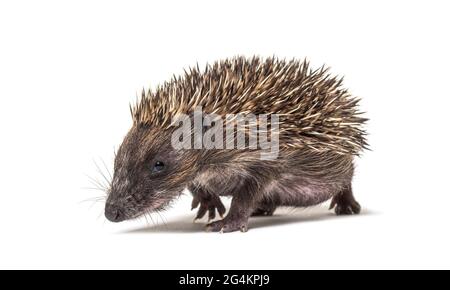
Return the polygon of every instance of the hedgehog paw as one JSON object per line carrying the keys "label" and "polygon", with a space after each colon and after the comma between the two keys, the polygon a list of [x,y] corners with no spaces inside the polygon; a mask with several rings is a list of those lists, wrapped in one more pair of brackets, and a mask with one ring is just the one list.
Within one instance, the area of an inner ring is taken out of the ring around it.
{"label": "hedgehog paw", "polygon": [[248,231],[248,219],[243,219],[239,218],[233,219],[226,217],[225,219],[217,221],[210,223],[206,226],[206,231],[211,232],[218,232],[225,233],[237,231],[246,232]]}
{"label": "hedgehog paw", "polygon": [[195,195],[192,202],[192,206],[191,210],[195,209],[200,205],[196,216],[194,222],[198,219],[201,219],[208,211],[208,221],[215,219],[216,215],[216,209],[221,219],[227,210],[221,201],[219,196],[215,195],[201,196]]}
{"label": "hedgehog paw", "polygon": [[274,213],[276,209],[276,206],[271,204],[261,204],[254,210],[251,216],[272,216]]}
{"label": "hedgehog paw", "polygon": [[361,207],[359,203],[354,199],[353,195],[337,195],[335,196],[334,196],[331,202],[330,209],[334,208],[336,215],[348,215],[359,214],[361,210]]}

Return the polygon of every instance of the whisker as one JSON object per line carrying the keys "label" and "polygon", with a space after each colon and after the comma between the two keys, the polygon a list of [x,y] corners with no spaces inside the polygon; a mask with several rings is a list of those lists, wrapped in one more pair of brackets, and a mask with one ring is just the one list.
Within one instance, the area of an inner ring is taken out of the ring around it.
{"label": "whisker", "polygon": [[160,211],[158,209],[156,212],[161,219],[163,223],[164,226],[167,227],[167,222],[164,218]]}
{"label": "whisker", "polygon": [[155,223],[150,212],[147,211],[147,213],[150,213],[148,215],[152,222],[153,226],[158,225],[156,224]]}
{"label": "whisker", "polygon": [[104,158],[100,158],[102,163],[108,174],[110,179],[110,182],[113,178],[111,172],[103,159]]}
{"label": "whisker", "polygon": [[80,201],[79,204],[84,203],[90,203],[90,207],[89,205],[88,210],[92,210],[92,208],[96,205],[100,203],[103,204],[105,200],[105,198],[103,197],[93,197],[95,198],[90,198]]}
{"label": "whisker", "polygon": [[147,216],[147,214],[146,212],[143,216],[145,219],[147,227],[151,227],[150,226]]}
{"label": "whisker", "polygon": [[92,187],[83,187],[80,189],[89,190],[95,190],[104,192],[105,190],[104,188]]}
{"label": "whisker", "polygon": [[103,189],[106,191],[107,187],[107,186],[103,184],[103,183],[96,179],[92,177],[87,174],[84,175],[90,180],[91,184],[95,186],[96,187]]}
{"label": "whisker", "polygon": [[93,197],[91,198],[90,198],[80,201],[80,203],[87,202],[98,202],[106,200],[106,198],[104,197]]}
{"label": "whisker", "polygon": [[98,171],[106,182],[109,187],[111,185],[111,181],[108,179],[100,168],[94,158],[93,161]]}

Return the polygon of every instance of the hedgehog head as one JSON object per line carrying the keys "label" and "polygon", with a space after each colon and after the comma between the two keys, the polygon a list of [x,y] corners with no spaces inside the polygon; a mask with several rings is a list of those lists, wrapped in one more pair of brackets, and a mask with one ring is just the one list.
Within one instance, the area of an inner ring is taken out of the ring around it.
{"label": "hedgehog head", "polygon": [[135,124],[127,134],[115,157],[113,178],[109,191],[105,211],[105,215],[109,221],[118,222],[134,218],[144,215],[149,212],[153,212],[161,210],[168,206],[170,202],[181,194],[192,174],[195,163],[192,152],[172,149],[170,141],[171,129],[165,129],[147,124]]}

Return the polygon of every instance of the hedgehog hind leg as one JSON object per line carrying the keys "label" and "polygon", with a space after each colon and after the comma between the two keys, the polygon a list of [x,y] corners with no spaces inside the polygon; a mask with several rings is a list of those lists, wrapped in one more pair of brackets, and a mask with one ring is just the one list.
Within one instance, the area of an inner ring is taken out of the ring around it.
{"label": "hedgehog hind leg", "polygon": [[361,207],[354,197],[352,190],[351,183],[333,197],[329,209],[334,209],[337,216],[338,215],[348,215],[359,214],[361,210]]}
{"label": "hedgehog hind leg", "polygon": [[274,213],[278,205],[275,202],[267,200],[264,200],[259,203],[258,204],[256,208],[252,213],[251,216],[255,217],[262,216],[272,216]]}
{"label": "hedgehog hind leg", "polygon": [[262,216],[272,216],[274,213],[277,207],[276,205],[272,204],[260,204],[253,212],[251,216],[255,217]]}

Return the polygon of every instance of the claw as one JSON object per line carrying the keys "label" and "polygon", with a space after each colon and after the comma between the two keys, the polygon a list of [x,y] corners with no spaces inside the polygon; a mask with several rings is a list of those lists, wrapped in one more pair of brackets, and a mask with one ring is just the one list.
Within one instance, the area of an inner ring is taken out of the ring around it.
{"label": "claw", "polygon": [[206,232],[212,232],[212,227],[210,226],[206,226],[205,229]]}
{"label": "claw", "polygon": [[226,211],[225,207],[222,203],[219,196],[213,195],[206,197],[206,198],[201,196],[195,195],[192,202],[191,209],[192,210],[198,207],[198,211],[196,215],[196,219],[200,219],[204,217],[207,212],[208,214],[208,223],[216,218],[216,209],[222,220]]}
{"label": "claw", "polygon": [[334,196],[330,205],[329,209],[333,209],[334,208],[336,214],[339,215],[346,215],[359,214],[361,210],[361,206],[359,204],[354,198],[352,194],[350,193],[346,193],[346,195],[340,195]]}
{"label": "claw", "polygon": [[200,199],[196,196],[194,196],[194,197],[191,204],[191,210],[195,209],[196,208],[197,208],[200,203]]}
{"label": "claw", "polygon": [[334,198],[333,198],[330,204],[329,209],[330,210],[331,210],[335,207],[336,203],[336,199]]}

